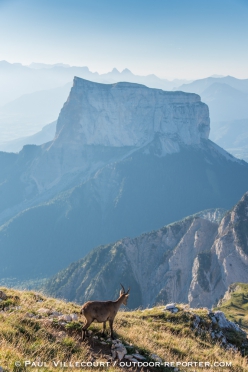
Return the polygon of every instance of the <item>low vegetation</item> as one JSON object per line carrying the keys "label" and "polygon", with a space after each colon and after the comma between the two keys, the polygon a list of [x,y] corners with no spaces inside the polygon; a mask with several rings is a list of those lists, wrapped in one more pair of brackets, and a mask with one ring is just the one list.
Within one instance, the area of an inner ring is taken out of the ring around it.
{"label": "low vegetation", "polygon": [[[30,291],[19,291],[11,289],[0,288],[7,295],[7,299],[0,301],[0,368],[5,372],[19,372],[38,371],[42,372],[59,371],[98,371],[102,370],[115,371],[176,371],[175,367],[180,371],[194,372],[201,371],[244,372],[248,370],[247,360],[239,351],[224,349],[218,340],[213,340],[207,330],[211,322],[206,309],[190,309],[183,305],[178,305],[179,312],[175,313],[165,311],[163,306],[150,309],[127,312],[120,311],[116,317],[114,325],[115,334],[127,348],[128,354],[137,352],[145,357],[148,362],[161,358],[163,362],[183,363],[188,362],[216,363],[227,362],[232,364],[227,367],[215,368],[174,366],[170,368],[166,367],[144,367],[140,370],[136,366],[119,368],[117,361],[111,360],[111,341],[108,335],[102,338],[101,333],[102,324],[93,323],[89,329],[89,334],[85,342],[81,342],[81,328],[84,321],[83,316],[79,316],[80,306],[44,296]],[[79,362],[97,363],[104,362],[109,362],[108,366],[87,367],[80,368],[75,365]],[[56,312],[66,315],[75,314],[79,318],[68,322],[63,322]],[[201,320],[201,327],[194,327],[194,320],[197,315]],[[34,364],[25,367],[25,361],[29,361]],[[58,363],[65,363],[64,367]]]}
{"label": "low vegetation", "polygon": [[240,283],[236,283],[231,285],[229,291],[224,298],[219,304],[218,309],[224,312],[227,318],[232,321],[238,323],[240,327],[247,331],[248,331],[248,284]]}

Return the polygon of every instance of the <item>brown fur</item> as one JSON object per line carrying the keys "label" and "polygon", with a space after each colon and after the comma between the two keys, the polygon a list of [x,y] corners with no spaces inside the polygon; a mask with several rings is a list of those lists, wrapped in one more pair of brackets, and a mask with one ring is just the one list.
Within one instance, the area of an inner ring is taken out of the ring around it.
{"label": "brown fur", "polygon": [[86,317],[86,323],[83,328],[82,337],[83,341],[85,339],[86,331],[92,322],[95,321],[103,324],[103,334],[106,329],[106,322],[108,321],[110,326],[111,334],[111,338],[114,339],[113,332],[113,322],[116,315],[119,309],[122,304],[126,305],[128,299],[129,293],[130,288],[126,293],[123,285],[121,289],[119,298],[115,301],[89,301],[84,304],[81,309],[81,313]]}

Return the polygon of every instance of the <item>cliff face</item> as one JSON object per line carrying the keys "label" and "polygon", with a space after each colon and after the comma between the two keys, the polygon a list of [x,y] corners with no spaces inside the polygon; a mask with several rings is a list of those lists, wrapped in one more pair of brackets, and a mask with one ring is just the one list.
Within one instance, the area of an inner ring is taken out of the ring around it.
{"label": "cliff face", "polygon": [[[133,239],[126,238],[111,245],[97,248],[84,259],[71,265],[68,269],[63,271],[53,278],[46,288],[51,294],[71,300],[82,302],[92,299],[106,299],[114,293],[116,284],[120,281],[132,287],[132,293],[130,297],[130,306],[135,308],[141,305],[145,307],[159,303],[178,302],[188,303],[194,307],[204,306],[211,307],[222,297],[230,284],[236,282],[246,282],[248,277],[248,246],[247,235],[248,227],[247,223],[248,197],[248,192],[230,213],[224,216],[220,224],[198,217],[191,217],[160,229]],[[243,231],[245,235],[238,239],[239,231]],[[240,226],[245,224],[246,229],[241,230]]]}
{"label": "cliff face", "polygon": [[152,141],[157,133],[176,142],[181,142],[189,145],[199,144],[201,138],[207,139],[209,134],[209,115],[208,108],[196,94],[186,94],[182,92],[167,92],[156,89],[151,89],[141,85],[129,83],[99,84],[74,77],[74,83],[70,95],[59,116],[56,135],[56,144],[62,143],[68,139],[73,139],[82,145],[101,145],[115,147],[132,146],[139,147]]}
{"label": "cliff face", "polygon": [[[74,78],[74,83],[69,96],[61,111],[58,119],[55,138],[53,142],[44,147],[43,154],[32,164],[30,173],[32,178],[36,183],[40,193],[60,183],[65,175],[73,177],[79,173],[83,173],[82,179],[88,179],[94,172],[110,162],[115,162],[135,151],[155,141],[156,155],[162,156],[180,151],[180,145],[200,145],[202,139],[207,139],[209,134],[209,113],[207,105],[203,103],[198,95],[180,92],[166,92],[161,90],[148,88],[142,85],[129,83],[103,84],[95,83],[79,78]],[[97,150],[101,147],[101,155]]]}

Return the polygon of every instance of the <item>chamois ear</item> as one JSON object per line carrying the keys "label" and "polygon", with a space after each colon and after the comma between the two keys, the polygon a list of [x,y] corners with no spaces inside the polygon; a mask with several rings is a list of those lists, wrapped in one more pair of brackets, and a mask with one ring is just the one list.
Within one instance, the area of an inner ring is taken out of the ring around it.
{"label": "chamois ear", "polygon": [[130,290],[130,287],[129,287],[126,293],[126,295],[129,294]]}

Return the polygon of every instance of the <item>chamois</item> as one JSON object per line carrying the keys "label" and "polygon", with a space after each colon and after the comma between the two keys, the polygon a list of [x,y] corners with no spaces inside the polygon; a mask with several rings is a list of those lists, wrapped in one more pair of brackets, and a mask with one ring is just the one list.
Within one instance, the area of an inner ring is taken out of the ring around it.
{"label": "chamois", "polygon": [[97,321],[99,323],[103,323],[103,335],[106,329],[106,322],[108,321],[110,326],[111,334],[111,338],[114,339],[113,332],[113,322],[116,315],[119,309],[122,304],[126,305],[129,295],[130,287],[126,293],[126,291],[121,283],[122,290],[121,288],[119,298],[115,301],[89,301],[84,304],[81,309],[80,313],[84,315],[86,319],[86,323],[83,327],[82,332],[82,340],[85,340],[86,331],[90,325],[93,321]]}

